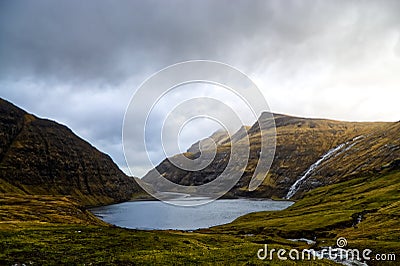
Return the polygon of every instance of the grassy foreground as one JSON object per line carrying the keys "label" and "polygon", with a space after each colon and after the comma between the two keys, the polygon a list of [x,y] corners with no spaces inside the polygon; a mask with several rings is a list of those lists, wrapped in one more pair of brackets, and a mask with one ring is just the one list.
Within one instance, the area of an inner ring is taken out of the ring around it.
{"label": "grassy foreground", "polygon": [[[232,235],[221,233],[214,233],[210,234],[193,232],[171,231],[145,231],[125,229],[111,226],[87,217],[78,215],[73,221],[68,215],[73,209],[65,199],[58,199],[60,207],[57,211],[51,204],[47,206],[48,198],[41,207],[37,198],[32,206],[27,202],[14,205],[14,211],[6,217],[16,217],[21,220],[8,220],[0,223],[0,265],[140,265],[180,265],[195,264],[218,265],[288,265],[288,263],[277,261],[260,261],[255,254],[264,245],[251,241],[250,236]],[[66,211],[66,218],[63,222],[55,213],[61,210]],[[315,265],[335,265],[327,261],[317,261]],[[10,206],[3,203],[1,215],[4,209],[10,210]],[[281,244],[273,244],[274,248],[289,247]],[[55,219],[52,221],[45,221],[49,216]],[[35,211],[31,210],[40,206],[40,210]],[[22,221],[24,216],[29,221]],[[49,215],[42,216],[45,212]]]}
{"label": "grassy foreground", "polygon": [[[22,229],[9,231],[1,230],[1,241],[0,248],[4,251],[0,256],[0,264],[5,265],[23,264],[30,265],[110,265],[172,265],[195,264],[199,263],[213,265],[246,265],[263,264],[257,259],[256,251],[263,246],[243,238],[220,234],[216,235],[180,232],[156,231],[148,232],[108,227],[88,226],[60,225],[58,226],[28,226]],[[318,261],[318,265],[326,265],[326,261]],[[275,261],[267,263],[275,266],[279,262]],[[276,249],[284,246],[274,245]],[[287,265],[287,262],[278,264]]]}
{"label": "grassy foreground", "polygon": [[[110,265],[144,265],[157,264],[178,265],[189,264],[246,265],[289,265],[293,264],[316,265],[336,265],[328,260],[302,261],[259,260],[256,255],[258,250],[266,244],[271,248],[316,248],[323,246],[334,245],[337,237],[346,237],[349,248],[370,248],[374,253],[395,253],[400,258],[400,195],[399,191],[400,171],[394,171],[382,174],[353,178],[348,181],[320,188],[310,192],[301,200],[284,211],[274,212],[263,212],[246,215],[229,224],[191,233],[178,231],[147,231],[131,230],[114,227],[101,222],[68,198],[60,198],[25,196],[1,196],[0,209],[0,265]],[[304,242],[292,242],[287,239],[302,238],[316,239],[316,245],[308,245]],[[387,262],[383,265],[396,265],[396,262]],[[370,265],[380,264],[376,261],[370,261]]]}

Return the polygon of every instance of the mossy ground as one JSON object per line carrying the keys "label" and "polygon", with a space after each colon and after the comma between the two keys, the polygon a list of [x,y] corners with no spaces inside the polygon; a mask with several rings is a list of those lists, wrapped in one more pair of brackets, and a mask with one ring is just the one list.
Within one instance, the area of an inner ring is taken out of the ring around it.
{"label": "mossy ground", "polygon": [[[100,222],[79,208],[67,198],[54,199],[37,197],[21,199],[3,197],[0,208],[0,265],[26,264],[41,265],[152,265],[156,264],[171,265],[196,264],[221,265],[294,265],[295,261],[266,260],[262,261],[257,258],[257,251],[266,244],[271,248],[295,248],[299,249],[334,245],[337,237],[346,237],[349,248],[370,249],[375,253],[394,253],[400,256],[400,224],[399,220],[400,206],[400,195],[399,191],[400,171],[362,177],[352,178],[347,181],[314,190],[286,210],[275,212],[263,212],[246,215],[229,224],[195,232],[167,231],[143,231],[118,228]],[[314,265],[335,265],[332,261],[319,260],[315,261],[298,261],[297,264]],[[303,242],[292,242],[287,239],[301,237],[314,239],[318,242],[314,245],[308,245]],[[361,222],[357,224],[357,218],[361,215]],[[377,264],[376,260],[368,264]]]}
{"label": "mossy ground", "polygon": [[[347,181],[316,189],[306,194],[304,198],[285,210],[277,212],[262,212],[250,214],[241,217],[229,224],[213,228],[208,231],[234,234],[254,234],[252,242],[268,242],[286,244],[288,238],[303,238],[316,239],[316,246],[334,246],[337,238],[344,237],[348,240],[348,248],[369,249],[376,253],[393,253],[400,257],[400,171],[355,178]],[[361,216],[361,222],[357,221]]]}
{"label": "mossy ground", "polygon": [[[0,250],[0,265],[24,264],[43,265],[100,265],[104,264],[119,265],[182,265],[187,264],[229,265],[288,265],[288,263],[277,261],[262,261],[257,258],[256,253],[263,245],[248,240],[244,237],[231,236],[226,234],[206,234],[166,231],[140,231],[111,227],[98,226],[54,225],[31,225],[25,224],[22,228],[11,230],[0,230]],[[325,265],[334,264],[327,261],[316,261],[316,265]],[[273,248],[280,248],[286,246],[274,243]]]}

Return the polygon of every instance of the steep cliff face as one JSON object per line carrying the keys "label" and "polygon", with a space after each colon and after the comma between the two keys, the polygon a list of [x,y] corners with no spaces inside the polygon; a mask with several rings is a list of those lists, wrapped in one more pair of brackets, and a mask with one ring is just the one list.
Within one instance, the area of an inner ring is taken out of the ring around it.
{"label": "steep cliff face", "polygon": [[[250,157],[245,171],[241,179],[230,192],[229,196],[270,197],[285,197],[293,184],[307,172],[311,166],[331,150],[337,148],[337,152],[323,160],[310,172],[296,190],[295,197],[299,197],[303,192],[316,187],[339,181],[345,177],[360,172],[373,171],[384,165],[389,164],[399,158],[398,127],[399,123],[393,123],[345,122],[321,119],[302,118],[276,114],[274,118],[277,136],[277,143],[274,161],[267,176],[258,189],[252,192],[248,191],[248,185],[258,162],[260,147],[260,123],[264,130],[270,130],[268,116],[262,115],[252,127],[246,128],[250,142]],[[173,182],[184,185],[199,185],[209,182],[217,177],[224,171],[230,156],[230,139],[219,132],[210,137],[218,144],[216,157],[210,165],[201,171],[192,172],[180,170],[166,159],[156,167],[159,173]],[[198,158],[200,154],[195,143],[185,155],[190,158]],[[142,180],[150,181],[155,175],[153,169]],[[236,134],[232,137],[232,141],[239,143],[244,136]],[[204,143],[209,143],[210,139],[205,139]],[[368,152],[375,155],[368,157]]]}
{"label": "steep cliff face", "polygon": [[38,118],[0,98],[0,193],[14,193],[44,195],[70,195],[85,205],[92,205],[107,204],[127,200],[140,190],[134,179],[125,175],[112,160],[109,156],[99,151],[88,143],[74,134],[70,129],[53,121]]}

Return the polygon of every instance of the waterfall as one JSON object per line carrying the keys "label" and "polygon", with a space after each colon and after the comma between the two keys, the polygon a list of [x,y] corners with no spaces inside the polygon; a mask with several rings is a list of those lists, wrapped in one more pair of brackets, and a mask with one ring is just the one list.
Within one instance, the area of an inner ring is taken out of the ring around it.
{"label": "waterfall", "polygon": [[308,168],[306,172],[291,186],[285,198],[286,199],[290,199],[298,190],[302,184],[305,179],[324,161],[328,159],[334,155],[337,152],[343,148],[351,142],[354,142],[346,148],[343,152],[348,150],[352,147],[357,143],[356,141],[364,137],[363,135],[356,137],[351,140],[341,144],[336,147],[331,149],[326,153],[318,160]]}

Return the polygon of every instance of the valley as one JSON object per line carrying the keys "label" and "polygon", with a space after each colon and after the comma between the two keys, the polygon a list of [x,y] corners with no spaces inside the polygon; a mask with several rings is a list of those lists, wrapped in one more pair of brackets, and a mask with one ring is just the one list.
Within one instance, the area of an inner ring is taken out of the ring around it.
{"label": "valley", "polygon": [[[121,228],[105,223],[88,211],[89,207],[121,202],[136,198],[147,198],[136,182],[142,182],[121,172],[111,158],[74,134],[66,127],[51,121],[38,118],[4,100],[0,100],[0,265],[53,265],[57,264],[78,265],[88,264],[99,265],[146,265],[159,264],[180,265],[189,264],[280,265],[297,264],[309,265],[310,261],[259,260],[256,252],[267,244],[272,248],[299,249],[312,248],[317,250],[327,246],[334,247],[338,237],[346,237],[349,248],[371,249],[374,253],[393,253],[400,257],[399,203],[400,199],[400,122],[345,122],[321,119],[301,118],[277,114],[274,121],[277,132],[277,146],[274,160],[270,172],[258,189],[249,192],[248,185],[257,161],[260,131],[257,123],[250,127],[246,127],[251,143],[250,159],[245,172],[238,184],[228,193],[227,197],[271,198],[277,200],[288,198],[295,200],[294,204],[285,210],[252,213],[238,218],[231,223],[191,232],[178,230],[148,231]],[[230,143],[220,131],[212,136],[219,145],[215,161],[206,169],[192,174],[175,168],[165,160],[156,168],[169,179],[179,184],[196,185],[208,182],[217,176],[222,170]],[[313,260],[313,265],[338,265],[331,260]],[[187,152],[187,156],[197,156],[198,151],[195,144]],[[380,261],[370,260],[367,265],[380,265]],[[272,123],[261,116],[258,123]],[[236,135],[231,140],[239,142],[243,136]],[[289,240],[305,238],[313,242],[295,241]],[[396,261],[388,261],[384,265],[396,265]],[[143,179],[151,178],[151,172]]]}

